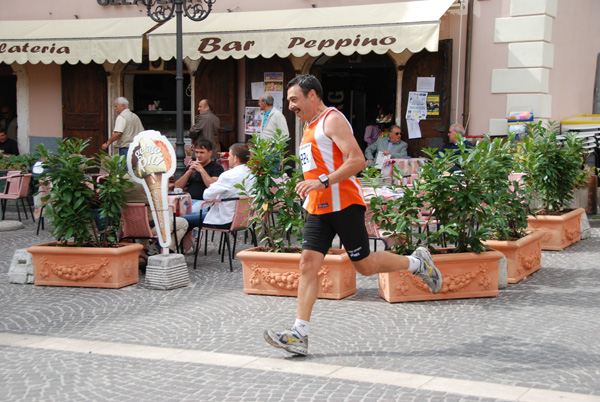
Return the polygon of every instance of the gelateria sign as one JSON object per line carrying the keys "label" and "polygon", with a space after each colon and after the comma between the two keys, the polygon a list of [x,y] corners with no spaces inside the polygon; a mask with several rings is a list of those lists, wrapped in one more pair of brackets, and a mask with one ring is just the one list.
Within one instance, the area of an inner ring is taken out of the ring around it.
{"label": "gelateria sign", "polygon": [[54,43],[47,45],[30,45],[30,43],[26,42],[22,44],[9,44],[4,42],[0,42],[0,54],[5,53],[29,53],[70,54],[71,51],[69,46],[61,46]]}
{"label": "gelateria sign", "polygon": [[[288,10],[276,10],[221,13],[213,13],[199,24],[184,19],[182,34],[183,56],[194,60],[215,58],[224,59],[231,57],[238,59],[245,57],[252,58],[260,56],[267,58],[278,56],[283,58],[292,55],[298,57],[342,54],[348,56],[355,53],[364,54],[372,52],[379,54],[400,53],[407,49],[415,53],[422,50],[437,51],[441,18],[454,0],[422,0],[357,6],[323,7]],[[176,22],[171,20],[148,34],[150,60],[168,60],[176,56]]]}

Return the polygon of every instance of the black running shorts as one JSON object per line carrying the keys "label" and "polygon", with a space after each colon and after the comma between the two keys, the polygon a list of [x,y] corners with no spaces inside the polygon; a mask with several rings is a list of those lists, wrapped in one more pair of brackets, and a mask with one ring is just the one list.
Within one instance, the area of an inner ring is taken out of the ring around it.
{"label": "black running shorts", "polygon": [[369,239],[365,224],[365,207],[361,205],[351,205],[341,211],[319,215],[308,214],[304,230],[302,249],[316,251],[326,255],[336,234],[338,235],[351,260],[355,261],[359,261],[365,258],[370,254],[369,243]]}

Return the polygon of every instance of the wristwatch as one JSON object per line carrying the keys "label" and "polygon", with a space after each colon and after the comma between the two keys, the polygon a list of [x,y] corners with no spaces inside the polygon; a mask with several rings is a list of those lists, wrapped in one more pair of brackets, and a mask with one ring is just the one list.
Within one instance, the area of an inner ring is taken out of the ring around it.
{"label": "wristwatch", "polygon": [[329,186],[329,177],[325,174],[321,174],[318,178],[321,183],[325,185],[325,188],[328,188]]}

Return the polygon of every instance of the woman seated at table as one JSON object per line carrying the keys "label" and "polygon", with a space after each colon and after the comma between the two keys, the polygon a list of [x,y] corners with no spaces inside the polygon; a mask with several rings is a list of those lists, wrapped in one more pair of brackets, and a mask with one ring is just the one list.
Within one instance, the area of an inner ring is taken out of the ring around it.
{"label": "woman seated at table", "polygon": [[369,164],[374,164],[380,151],[385,156],[390,156],[391,159],[397,159],[407,157],[408,155],[407,149],[408,147],[407,143],[401,140],[401,130],[399,126],[395,125],[390,128],[388,137],[382,137],[365,149],[365,156]]}

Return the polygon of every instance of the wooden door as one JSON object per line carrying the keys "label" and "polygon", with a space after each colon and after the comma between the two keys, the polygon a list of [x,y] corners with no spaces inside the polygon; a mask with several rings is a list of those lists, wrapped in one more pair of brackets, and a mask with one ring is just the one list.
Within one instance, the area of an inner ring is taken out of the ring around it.
{"label": "wooden door", "polygon": [[102,144],[108,139],[107,126],[107,109],[108,105],[107,94],[107,78],[103,67],[95,63],[70,65],[66,62],[62,67],[62,91],[63,113],[63,138],[72,138],[91,139],[90,143],[85,153],[89,156],[99,151]]}
{"label": "wooden door", "polygon": [[[438,52],[429,52],[425,50],[412,56],[408,61],[404,69],[402,84],[402,110],[401,115],[403,138],[408,144],[408,154],[413,157],[419,157],[424,155],[421,150],[428,147],[429,138],[442,138],[444,144],[448,142],[447,133],[450,125],[451,83],[452,40],[444,40],[439,42]],[[435,90],[428,94],[439,96],[439,115],[429,115],[426,120],[420,120],[420,129],[423,137],[419,139],[408,139],[408,131],[405,118],[409,92],[417,90],[417,77],[435,77]]]}
{"label": "wooden door", "polygon": [[236,120],[237,110],[237,61],[231,57],[225,60],[216,59],[210,60],[204,60],[200,65],[195,75],[195,97],[196,105],[194,105],[195,114],[197,114],[197,106],[199,101],[206,98],[212,101],[213,105],[213,112],[220,120],[220,124],[219,141],[223,151],[228,150],[229,146],[236,142],[237,136]]}
{"label": "wooden door", "polygon": [[284,87],[283,94],[283,108],[282,112],[287,122],[290,139],[288,142],[288,150],[289,154],[295,154],[296,133],[295,132],[296,117],[294,113],[289,110],[289,104],[287,100],[287,92],[285,88],[288,82],[296,76],[294,69],[291,63],[288,59],[283,59],[276,56],[268,59],[262,57],[258,57],[254,59],[248,59],[246,63],[246,102],[245,106],[252,107],[258,107],[258,101],[251,98],[251,82],[263,82],[265,72],[283,72],[283,83]]}

